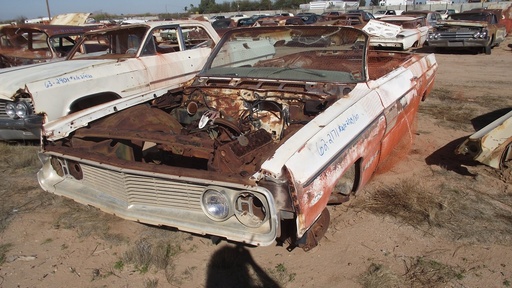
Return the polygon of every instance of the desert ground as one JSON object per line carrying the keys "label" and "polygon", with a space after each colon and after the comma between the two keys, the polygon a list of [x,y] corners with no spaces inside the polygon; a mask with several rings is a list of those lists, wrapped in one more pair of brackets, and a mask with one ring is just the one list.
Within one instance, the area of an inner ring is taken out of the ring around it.
{"label": "desert ground", "polygon": [[[512,52],[508,45],[512,38],[492,50],[492,56],[468,51],[444,51],[436,54],[439,67],[433,92],[420,106],[414,143],[409,151],[403,151],[403,159],[390,169],[374,176],[371,182],[346,203],[330,207],[331,221],[328,231],[317,247],[308,252],[299,249],[287,250],[285,246],[249,247],[223,242],[214,245],[209,238],[123,220],[43,191],[37,183],[36,175],[39,165],[36,155],[37,145],[29,143],[0,144],[0,287],[231,287],[510,287],[512,283],[512,179],[509,168],[499,171],[454,154],[455,147],[476,130],[512,108],[511,86]],[[421,48],[414,53],[434,53],[433,49]]]}

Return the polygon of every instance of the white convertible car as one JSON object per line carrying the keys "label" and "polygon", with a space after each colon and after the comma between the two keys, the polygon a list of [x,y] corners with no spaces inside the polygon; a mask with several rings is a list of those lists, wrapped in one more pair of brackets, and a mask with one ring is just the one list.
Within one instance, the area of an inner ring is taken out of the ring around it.
{"label": "white convertible car", "polygon": [[414,48],[422,47],[426,40],[429,28],[426,24],[424,17],[408,16],[403,16],[390,16],[379,18],[379,20],[370,20],[363,28],[364,31],[371,35],[370,40],[370,46],[376,48],[388,48],[400,50],[407,50]]}
{"label": "white convertible car", "polygon": [[44,126],[41,159],[44,164],[37,177],[43,189],[130,220],[172,227],[185,231],[253,245],[270,245],[275,242],[308,250],[317,245],[329,226],[328,204],[339,204],[365,185],[376,171],[386,169],[406,154],[413,139],[416,115],[420,104],[432,89],[437,66],[434,54],[423,54],[368,50],[368,36],[359,29],[336,26],[270,26],[232,29],[225,34],[210,56],[203,69],[189,85],[145,103],[124,109],[114,101],[81,111]]}

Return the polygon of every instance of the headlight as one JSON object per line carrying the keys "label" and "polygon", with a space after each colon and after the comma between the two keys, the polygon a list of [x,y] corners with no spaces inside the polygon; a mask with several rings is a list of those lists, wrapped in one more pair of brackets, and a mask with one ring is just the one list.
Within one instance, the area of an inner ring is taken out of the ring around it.
{"label": "headlight", "polygon": [[202,206],[203,210],[210,219],[217,221],[221,221],[226,220],[230,216],[231,212],[231,208],[230,201],[226,194],[222,191],[212,190],[214,189],[208,189],[203,193],[202,200]]}
{"label": "headlight", "polygon": [[18,101],[20,102],[8,102],[5,106],[5,111],[8,116],[13,119],[21,118],[25,118],[27,116],[31,114],[31,107],[29,103],[22,101]]}
{"label": "headlight", "polygon": [[6,104],[5,107],[6,114],[11,118],[15,118],[16,116],[16,107],[15,103],[11,102],[10,102]]}
{"label": "headlight", "polygon": [[474,33],[473,36],[476,39],[480,38],[481,39],[485,39],[487,36],[488,31],[486,30],[482,30],[484,31],[479,31]]}
{"label": "headlight", "polygon": [[23,102],[18,102],[15,107],[16,111],[16,115],[20,118],[24,118],[30,114],[30,109],[27,103]]}

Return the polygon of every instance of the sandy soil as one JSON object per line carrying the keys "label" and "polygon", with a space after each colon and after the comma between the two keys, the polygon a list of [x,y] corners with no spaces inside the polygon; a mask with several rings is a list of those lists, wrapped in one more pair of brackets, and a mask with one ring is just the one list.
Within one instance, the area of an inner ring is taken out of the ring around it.
{"label": "sandy soil", "polygon": [[[290,251],[281,246],[258,247],[241,247],[223,242],[215,246],[208,238],[155,228],[119,219],[44,192],[38,186],[34,174],[24,179],[23,194],[10,195],[0,201],[8,201],[22,197],[28,200],[19,206],[13,205],[9,225],[0,235],[0,245],[10,244],[0,269],[0,287],[259,287],[267,286],[286,287],[363,287],[361,276],[373,271],[381,276],[373,287],[510,287],[512,280],[512,233],[484,227],[475,231],[475,235],[462,234],[459,238],[453,236],[454,231],[423,225],[415,226],[406,224],[395,217],[378,215],[363,209],[369,195],[375,191],[405,181],[416,180],[434,192],[441,185],[468,185],[499,198],[512,195],[512,187],[502,174],[482,165],[465,165],[452,152],[456,144],[475,130],[470,119],[458,125],[445,125],[451,116],[469,110],[474,117],[512,106],[509,69],[512,65],[512,51],[507,46],[509,39],[489,55],[466,52],[436,54],[439,67],[435,88],[437,94],[448,91],[461,101],[444,101],[435,95],[422,104],[425,108],[418,116],[418,129],[412,150],[391,170],[375,176],[368,186],[348,203],[331,208],[331,226],[319,246],[308,252],[297,249]],[[179,246],[164,268],[152,266],[146,271],[121,259],[142,239],[163,239]],[[440,265],[420,269],[415,277],[412,272],[419,259],[429,259]],[[443,268],[452,268],[456,275],[443,280],[435,270]],[[432,117],[431,107],[440,107],[446,117]],[[493,105],[479,105],[486,96]],[[499,202],[503,209],[511,211],[510,204]],[[424,276],[424,281],[406,281]],[[426,48],[417,53],[431,52]],[[479,209],[468,205],[467,210]],[[386,278],[385,272],[392,276]]]}

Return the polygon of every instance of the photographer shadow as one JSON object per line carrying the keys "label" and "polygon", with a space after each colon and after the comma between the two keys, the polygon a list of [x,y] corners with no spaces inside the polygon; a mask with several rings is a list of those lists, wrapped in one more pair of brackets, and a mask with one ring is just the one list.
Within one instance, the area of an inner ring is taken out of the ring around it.
{"label": "photographer shadow", "polygon": [[236,288],[240,287],[249,288],[280,288],[279,284],[268,275],[254,260],[249,250],[245,247],[241,245],[231,246],[226,245],[215,252],[211,258],[207,268],[207,278],[205,287],[210,288]]}

